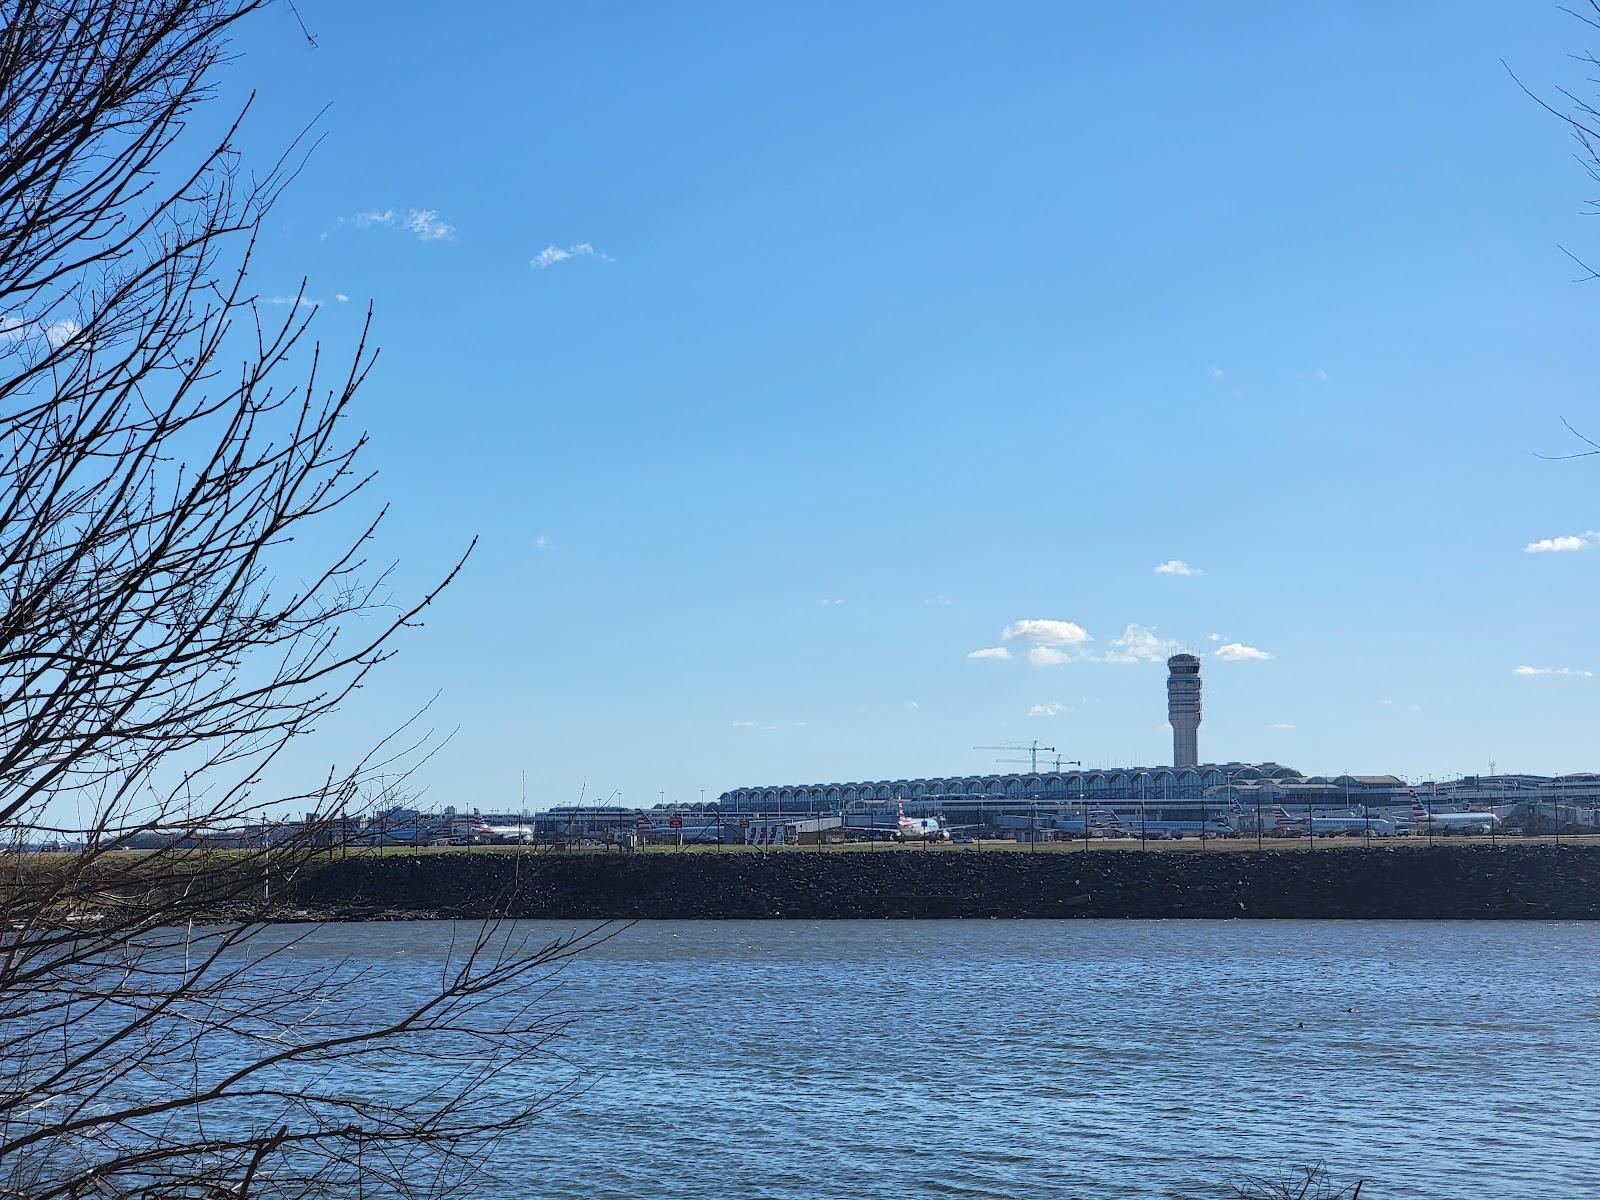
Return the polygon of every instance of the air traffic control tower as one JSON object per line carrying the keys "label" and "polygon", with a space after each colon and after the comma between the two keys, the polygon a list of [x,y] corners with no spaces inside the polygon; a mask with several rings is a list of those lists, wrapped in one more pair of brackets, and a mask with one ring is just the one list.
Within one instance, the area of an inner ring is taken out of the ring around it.
{"label": "air traffic control tower", "polygon": [[1197,733],[1201,717],[1201,697],[1200,660],[1198,656],[1187,653],[1178,653],[1167,660],[1169,675],[1167,684],[1169,721],[1173,730],[1173,766],[1180,769],[1198,765]]}

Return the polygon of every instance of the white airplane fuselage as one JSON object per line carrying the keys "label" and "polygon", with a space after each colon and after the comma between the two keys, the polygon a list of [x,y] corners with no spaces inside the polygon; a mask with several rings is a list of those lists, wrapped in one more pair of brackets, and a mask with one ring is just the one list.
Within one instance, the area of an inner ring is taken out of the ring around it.
{"label": "white airplane fuselage", "polygon": [[1425,811],[1413,815],[1415,826],[1425,829],[1431,828],[1437,831],[1496,830],[1501,824],[1501,819],[1493,812],[1458,812],[1429,814]]}

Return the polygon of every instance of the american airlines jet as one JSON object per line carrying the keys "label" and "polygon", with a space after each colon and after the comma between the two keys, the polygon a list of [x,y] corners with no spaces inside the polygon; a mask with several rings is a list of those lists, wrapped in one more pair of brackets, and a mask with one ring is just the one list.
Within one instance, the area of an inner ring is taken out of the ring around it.
{"label": "american airlines jet", "polygon": [[903,802],[897,800],[897,820],[892,836],[899,841],[925,840],[934,841],[949,839],[950,835],[938,817],[922,818],[910,818],[905,815]]}
{"label": "american airlines jet", "polygon": [[535,832],[532,826],[524,824],[519,820],[516,824],[491,824],[474,808],[470,832],[474,838],[495,843],[523,843],[535,841]]}
{"label": "american airlines jet", "polygon": [[[1156,819],[1136,811],[1130,815],[1126,814],[1120,820],[1114,812],[1106,812],[1100,821],[1117,836],[1154,836],[1160,838],[1204,835],[1219,838],[1237,837],[1237,831],[1231,823],[1219,815],[1207,815],[1204,820],[1198,817],[1183,819]],[[1100,814],[1091,814],[1091,821]]]}
{"label": "american airlines jet", "polygon": [[[1331,816],[1311,815],[1309,825],[1311,833],[1330,836],[1347,834],[1392,837],[1398,834],[1395,823],[1387,819],[1351,813],[1347,815]],[[1275,806],[1273,811],[1275,828],[1286,830],[1305,830],[1308,820],[1304,817],[1294,818],[1281,806]]]}
{"label": "american airlines jet", "polygon": [[1429,829],[1439,833],[1488,834],[1498,829],[1502,823],[1500,818],[1492,812],[1469,812],[1429,813],[1418,798],[1412,798],[1412,820],[1415,826],[1425,831]]}

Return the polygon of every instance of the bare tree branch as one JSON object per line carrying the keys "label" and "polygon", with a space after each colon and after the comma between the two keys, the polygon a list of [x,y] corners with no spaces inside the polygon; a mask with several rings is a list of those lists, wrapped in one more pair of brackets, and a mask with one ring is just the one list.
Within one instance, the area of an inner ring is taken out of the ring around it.
{"label": "bare tree branch", "polygon": [[[288,964],[294,943],[267,924],[280,897],[350,830],[350,814],[395,803],[427,749],[427,735],[408,725],[345,767],[285,789],[286,752],[359,689],[460,570],[470,546],[435,585],[410,600],[391,596],[388,570],[370,561],[385,509],[344,521],[372,488],[351,406],[376,362],[368,321],[347,361],[331,367],[315,340],[304,287],[278,315],[249,286],[258,230],[316,140],[307,132],[259,179],[245,173],[234,141],[249,104],[211,141],[200,140],[195,113],[211,102],[233,28],[265,0],[0,0],[0,852],[0,936],[0,1197],[417,1195],[443,1193],[482,1170],[484,1144],[536,1115],[564,1085],[529,1091],[501,1086],[502,1072],[543,1052],[567,1025],[549,990],[570,956],[610,935],[606,927],[542,945],[495,921],[462,932],[433,989],[368,1004],[375,982],[361,963]],[[246,824],[287,806],[313,815],[291,836],[237,852],[207,849],[201,830]],[[83,842],[79,853],[45,858],[21,853],[31,836],[52,828]]]}

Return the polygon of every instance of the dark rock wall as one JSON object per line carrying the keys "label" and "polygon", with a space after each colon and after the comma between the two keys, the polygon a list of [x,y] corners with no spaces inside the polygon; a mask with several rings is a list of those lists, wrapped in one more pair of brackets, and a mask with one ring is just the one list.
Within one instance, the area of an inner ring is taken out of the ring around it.
{"label": "dark rock wall", "polygon": [[293,903],[314,915],[334,917],[481,916],[495,914],[547,918],[947,918],[951,917],[1328,918],[1600,918],[1600,846],[1346,848],[1311,852],[1142,853],[1118,850],[1060,853],[895,850],[847,853],[607,854],[457,853],[352,857],[317,867],[295,883]]}

